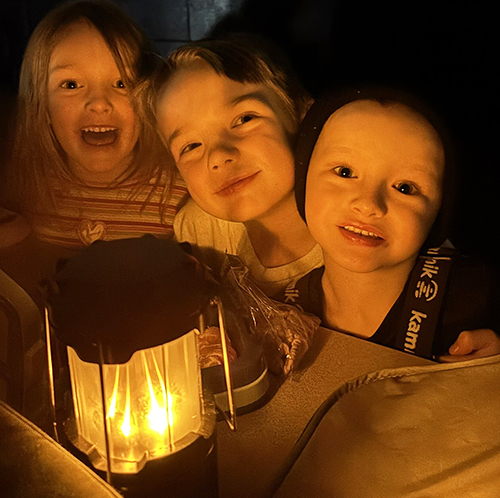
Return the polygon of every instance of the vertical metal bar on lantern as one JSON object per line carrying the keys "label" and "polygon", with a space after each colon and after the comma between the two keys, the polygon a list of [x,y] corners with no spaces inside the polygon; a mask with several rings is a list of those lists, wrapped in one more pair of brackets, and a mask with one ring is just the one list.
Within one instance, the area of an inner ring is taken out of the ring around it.
{"label": "vertical metal bar on lantern", "polygon": [[165,397],[165,405],[167,421],[166,428],[168,432],[168,439],[169,451],[172,452],[174,451],[174,447],[173,420],[173,408],[171,398],[170,375],[169,377],[168,370],[169,359],[168,357],[167,348],[163,347],[162,350],[163,361],[164,369],[163,378],[165,381],[165,386],[166,390]]}
{"label": "vertical metal bar on lantern", "polygon": [[46,341],[46,345],[48,368],[48,377],[49,381],[50,395],[52,418],[52,422],[54,433],[55,440],[59,443],[60,442],[58,433],[57,424],[56,411],[55,390],[53,370],[52,350],[51,343],[51,333],[49,315],[48,308],[44,306],[45,331]]}
{"label": "vertical metal bar on lantern", "polygon": [[103,371],[104,357],[102,349],[102,346],[99,342],[99,351],[100,357],[99,368],[100,386],[102,402],[103,425],[104,431],[105,440],[106,458],[106,478],[107,482],[111,485],[112,484],[111,463],[110,438],[108,420],[108,412],[106,400],[106,396],[104,384],[104,373]]}
{"label": "vertical metal bar on lantern", "polygon": [[221,410],[231,430],[236,430],[236,419],[233,393],[231,376],[229,363],[229,359],[226,336],[224,314],[222,302],[217,296],[212,302],[217,305],[219,328],[221,340],[224,372],[225,377],[227,392],[229,412],[229,419],[223,410]]}

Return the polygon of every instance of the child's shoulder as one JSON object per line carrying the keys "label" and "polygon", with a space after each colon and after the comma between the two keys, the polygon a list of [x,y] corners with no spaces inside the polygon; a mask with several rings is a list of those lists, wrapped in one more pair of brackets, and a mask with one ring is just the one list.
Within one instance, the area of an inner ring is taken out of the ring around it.
{"label": "child's shoulder", "polygon": [[234,245],[238,245],[242,238],[247,236],[247,232],[243,223],[231,222],[214,217],[207,213],[197,205],[193,199],[189,199],[177,214],[174,220],[174,230],[176,238],[180,242],[187,242],[204,247],[211,247],[216,249],[233,253],[232,249]]}
{"label": "child's shoulder", "polygon": [[456,256],[454,260],[449,275],[442,313],[442,330],[448,331],[447,336],[454,337],[464,330],[471,330],[483,328],[487,328],[500,332],[500,302],[499,269],[498,265],[482,258],[465,256]]}
{"label": "child's shoulder", "polygon": [[482,299],[488,303],[499,293],[499,287],[500,266],[484,258],[459,255],[454,258],[451,269],[448,287],[450,294],[457,299],[478,302]]}

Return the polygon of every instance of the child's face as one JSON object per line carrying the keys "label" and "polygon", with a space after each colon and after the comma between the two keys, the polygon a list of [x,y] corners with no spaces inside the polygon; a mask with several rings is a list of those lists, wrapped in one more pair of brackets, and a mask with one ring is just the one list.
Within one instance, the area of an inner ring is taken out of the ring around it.
{"label": "child's face", "polygon": [[67,35],[56,45],[49,62],[48,94],[48,107],[51,126],[61,146],[67,155],[70,169],[84,181],[92,183],[107,182],[113,180],[127,169],[133,157],[133,150],[139,135],[139,125],[130,101],[128,90],[123,85],[120,73],[109,49],[100,33],[94,28],[82,21],[70,27]]}
{"label": "child's face", "polygon": [[287,132],[291,130],[292,125],[276,93],[264,84],[240,83],[219,75],[206,63],[200,60],[187,69],[178,70],[170,79],[162,92],[157,111],[159,126],[191,195],[201,208],[213,216],[226,220],[243,222],[262,217],[286,199],[293,201],[294,165]]}
{"label": "child's face", "polygon": [[412,264],[428,234],[440,207],[444,166],[444,152],[436,132],[424,118],[402,105],[384,107],[373,101],[361,100],[346,105],[332,114],[324,126],[311,157],[306,186],[306,218],[311,232],[324,251],[325,259],[346,269],[361,273],[399,266],[406,268]]}

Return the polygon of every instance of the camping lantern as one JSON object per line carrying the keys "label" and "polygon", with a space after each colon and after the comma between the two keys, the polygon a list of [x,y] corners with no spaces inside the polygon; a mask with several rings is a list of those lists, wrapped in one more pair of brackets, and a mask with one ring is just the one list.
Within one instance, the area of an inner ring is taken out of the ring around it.
{"label": "camping lantern", "polygon": [[[215,304],[219,310],[222,351],[226,361],[225,369],[231,412],[234,418],[221,303],[214,295],[214,286],[201,265],[175,242],[147,236],[140,238],[95,243],[63,264],[48,289],[46,316],[49,361],[53,358],[51,347],[55,341],[64,345],[71,390],[69,415],[64,422],[64,433],[72,449],[126,496],[217,496],[217,473],[215,443],[215,407],[210,396],[203,390],[198,352],[198,337],[204,328],[204,310]],[[61,380],[52,375],[54,410]]]}

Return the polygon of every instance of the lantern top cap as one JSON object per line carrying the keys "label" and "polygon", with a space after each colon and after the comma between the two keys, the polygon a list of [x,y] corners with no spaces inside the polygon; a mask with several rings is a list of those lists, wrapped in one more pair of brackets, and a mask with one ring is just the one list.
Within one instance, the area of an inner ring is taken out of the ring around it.
{"label": "lantern top cap", "polygon": [[150,235],[139,238],[96,242],[69,259],[61,261],[54,279],[48,285],[47,299],[51,312],[51,322],[57,337],[66,344],[72,346],[84,361],[111,363],[123,363],[129,360],[135,351],[154,347],[171,341],[187,333],[198,326],[199,316],[215,293],[215,284],[208,276],[204,267],[178,243],[170,239],[159,239]]}

